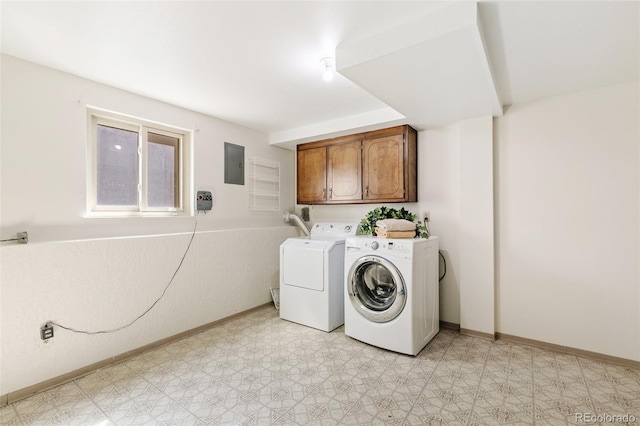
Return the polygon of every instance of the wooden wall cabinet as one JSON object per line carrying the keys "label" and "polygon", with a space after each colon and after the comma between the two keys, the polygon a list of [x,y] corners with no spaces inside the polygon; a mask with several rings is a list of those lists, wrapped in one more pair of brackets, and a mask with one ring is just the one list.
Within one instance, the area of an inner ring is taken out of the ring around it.
{"label": "wooden wall cabinet", "polygon": [[311,204],[322,203],[326,201],[326,192],[327,156],[326,147],[318,147],[302,150],[298,150],[297,157],[297,197],[299,204]]}
{"label": "wooden wall cabinet", "polygon": [[298,145],[297,150],[297,204],[329,204],[399,202],[417,202],[417,132],[409,126],[399,126],[391,128],[333,139]]}
{"label": "wooden wall cabinet", "polygon": [[328,202],[343,202],[347,201],[358,200],[362,198],[362,157],[361,152],[362,140],[356,140],[349,142],[341,143],[327,146],[328,159],[327,176],[327,186],[328,190],[327,199]]}

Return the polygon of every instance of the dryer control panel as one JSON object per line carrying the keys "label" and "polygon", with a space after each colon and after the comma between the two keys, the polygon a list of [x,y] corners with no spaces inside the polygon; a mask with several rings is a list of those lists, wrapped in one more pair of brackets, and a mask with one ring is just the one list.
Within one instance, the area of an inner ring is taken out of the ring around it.
{"label": "dryer control panel", "polygon": [[316,223],[311,230],[311,235],[316,237],[320,236],[331,237],[342,237],[355,236],[357,230],[358,224],[354,223]]}

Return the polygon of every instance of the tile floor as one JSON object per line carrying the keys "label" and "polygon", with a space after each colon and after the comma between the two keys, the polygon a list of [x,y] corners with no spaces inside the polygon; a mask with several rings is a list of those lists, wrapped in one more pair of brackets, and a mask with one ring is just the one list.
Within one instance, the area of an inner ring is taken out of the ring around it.
{"label": "tile floor", "polygon": [[162,347],[0,409],[2,425],[280,425],[482,425],[637,424],[640,414],[640,371],[587,359],[509,343],[462,336],[455,332],[444,330],[415,358],[378,349],[351,339],[340,329],[327,333],[280,320],[275,309],[266,308],[183,340]]}

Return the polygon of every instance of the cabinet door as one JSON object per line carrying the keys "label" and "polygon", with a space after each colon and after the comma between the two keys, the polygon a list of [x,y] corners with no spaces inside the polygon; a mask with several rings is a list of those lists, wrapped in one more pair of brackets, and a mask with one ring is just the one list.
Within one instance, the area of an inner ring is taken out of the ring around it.
{"label": "cabinet door", "polygon": [[360,201],[362,197],[362,169],[361,140],[357,140],[352,142],[328,146],[328,165],[327,176],[328,196],[327,198],[329,202],[351,201],[355,200]]}
{"label": "cabinet door", "polygon": [[299,150],[297,154],[297,204],[310,204],[322,202],[326,201],[326,166],[327,162],[326,153],[326,147],[320,147],[311,149]]}
{"label": "cabinet door", "polygon": [[364,200],[376,200],[385,201],[404,200],[405,195],[404,137],[401,133],[393,135],[365,139],[363,143],[363,174]]}

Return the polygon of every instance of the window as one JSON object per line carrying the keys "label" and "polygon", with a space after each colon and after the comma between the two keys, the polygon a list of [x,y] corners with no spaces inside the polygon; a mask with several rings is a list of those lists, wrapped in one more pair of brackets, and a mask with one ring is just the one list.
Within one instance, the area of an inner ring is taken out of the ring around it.
{"label": "window", "polygon": [[90,130],[89,141],[87,208],[89,215],[108,216],[172,215],[191,214],[191,197],[189,173],[187,160],[190,150],[191,132],[114,113],[90,108],[89,113]]}

